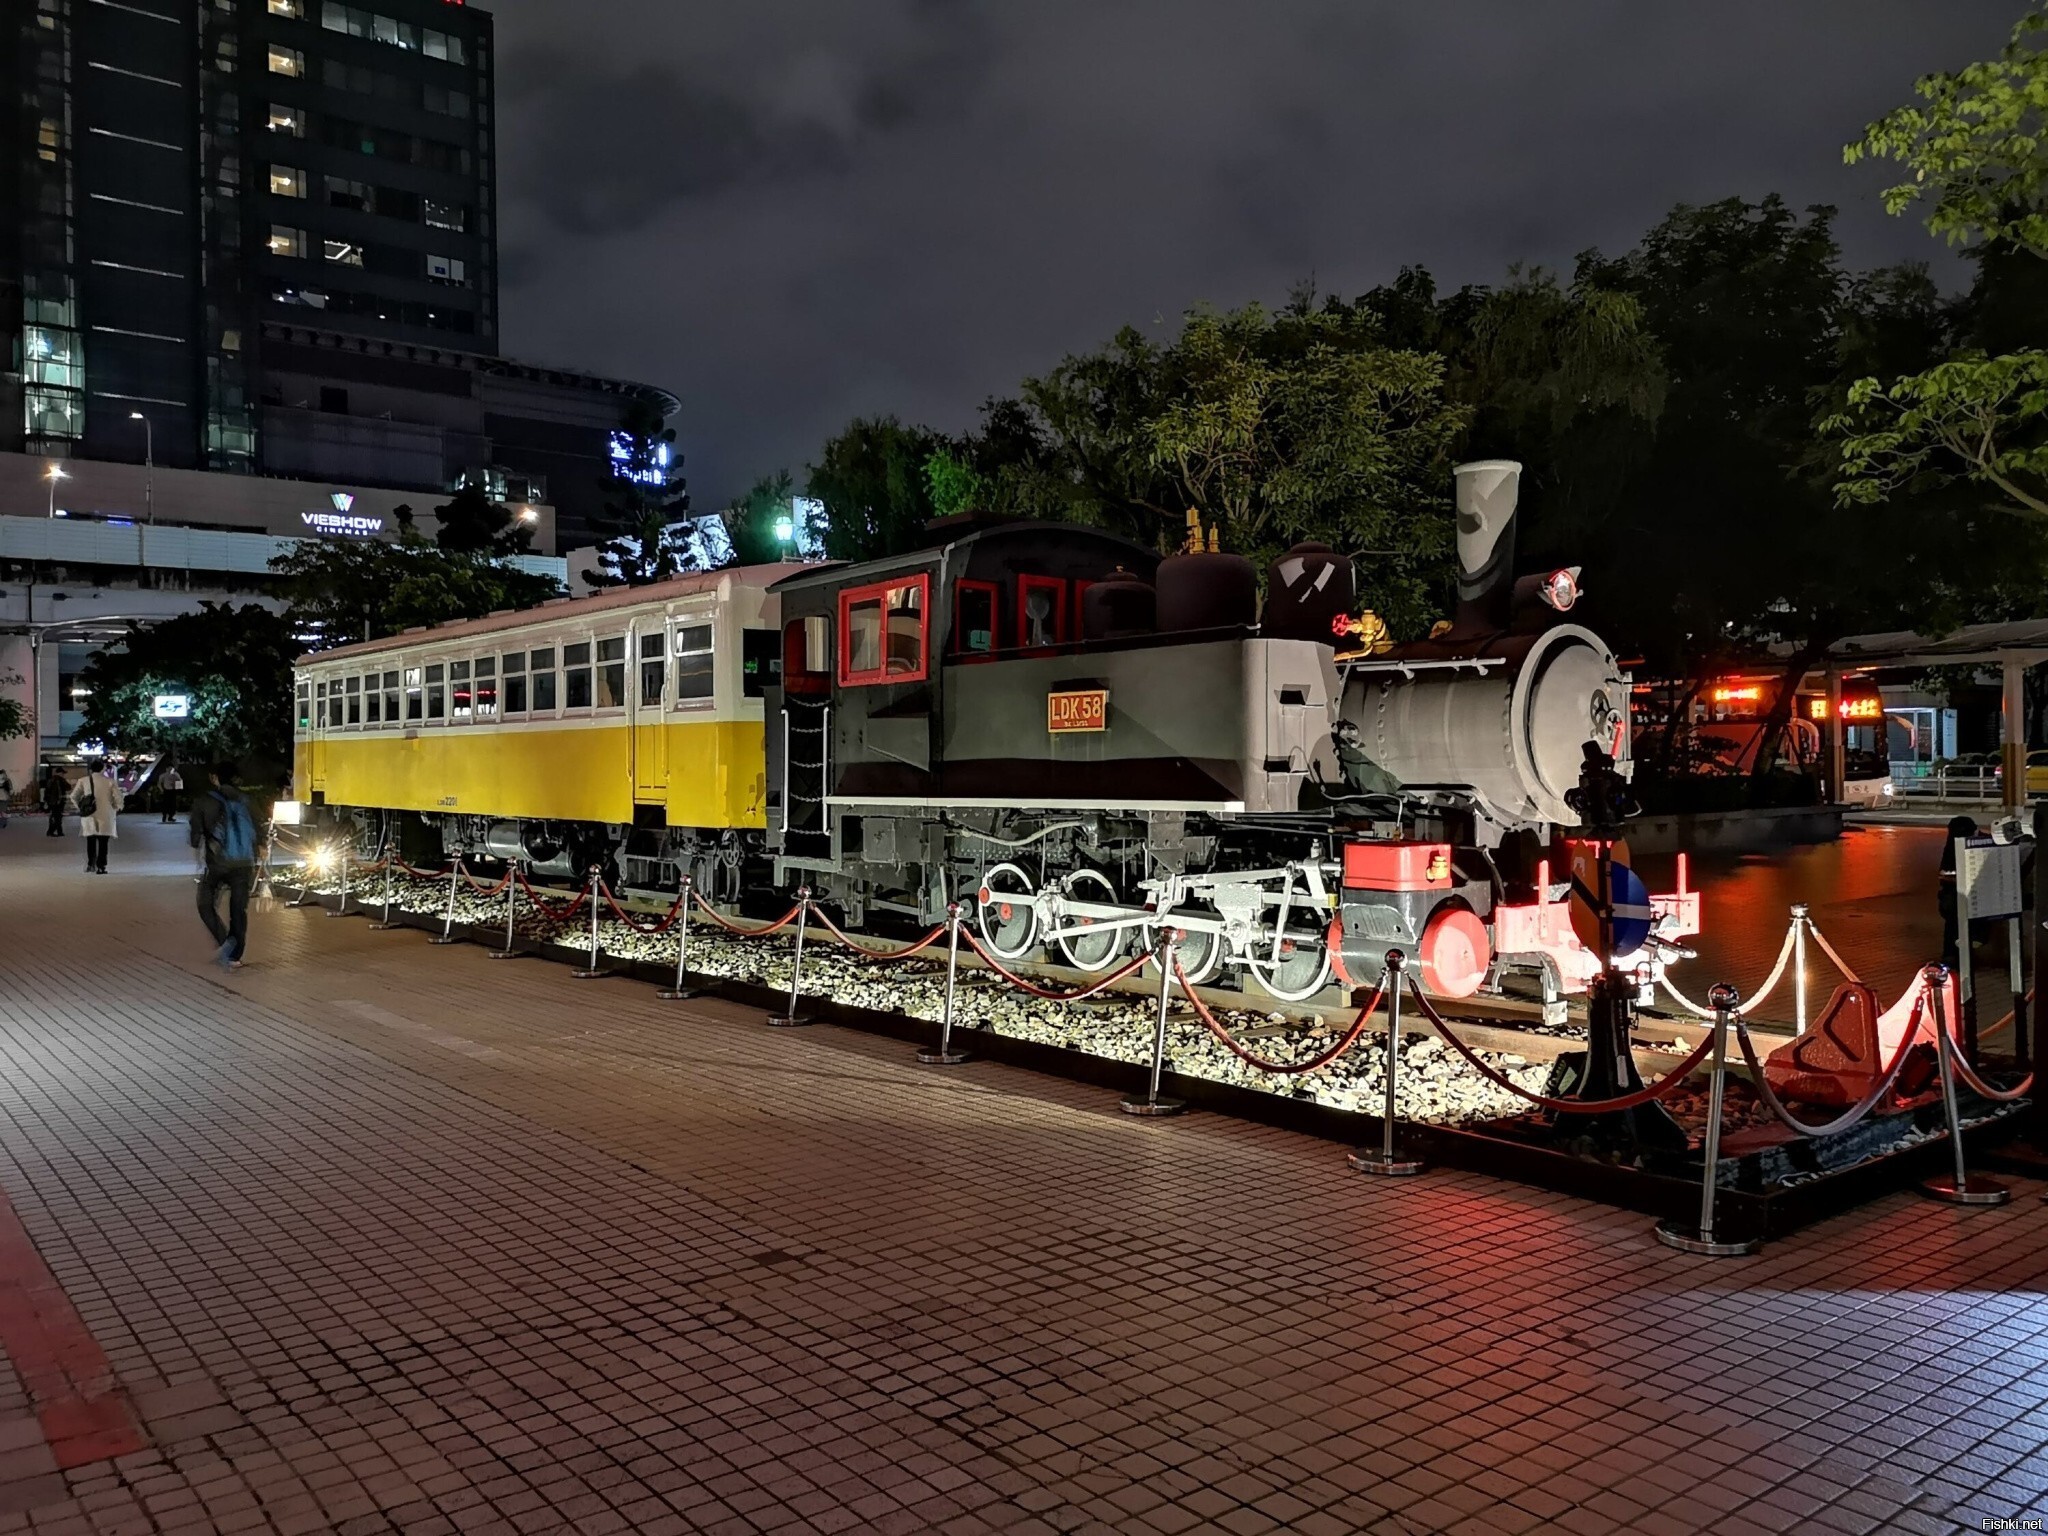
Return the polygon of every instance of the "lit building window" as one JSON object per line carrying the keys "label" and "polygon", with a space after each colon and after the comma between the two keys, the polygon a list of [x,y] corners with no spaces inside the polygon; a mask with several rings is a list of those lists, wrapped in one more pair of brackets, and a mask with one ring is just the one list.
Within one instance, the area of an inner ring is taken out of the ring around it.
{"label": "lit building window", "polygon": [[272,225],[268,241],[268,248],[271,254],[282,257],[301,257],[305,255],[307,244],[305,232],[300,229]]}
{"label": "lit building window", "polygon": [[332,239],[325,239],[322,244],[326,261],[358,267],[363,266],[363,247],[355,243]]}
{"label": "lit building window", "polygon": [[303,18],[304,12],[304,0],[267,0],[267,10],[271,15],[295,19]]}
{"label": "lit building window", "polygon": [[423,203],[425,223],[432,227],[461,232],[466,226],[464,211],[459,205],[450,205],[426,198]]}
{"label": "lit building window", "polygon": [[304,171],[297,168],[273,165],[269,174],[269,189],[273,195],[302,199],[306,194],[306,180]]}
{"label": "lit building window", "polygon": [[466,269],[463,259],[430,253],[426,257],[426,273],[429,280],[457,286],[466,286]]}
{"label": "lit building window", "polygon": [[304,73],[304,57],[302,51],[271,44],[267,51],[267,64],[270,72],[294,78],[302,77]]}
{"label": "lit building window", "polygon": [[305,115],[301,109],[273,104],[269,108],[267,126],[270,131],[283,133],[293,137],[302,137],[304,133]]}

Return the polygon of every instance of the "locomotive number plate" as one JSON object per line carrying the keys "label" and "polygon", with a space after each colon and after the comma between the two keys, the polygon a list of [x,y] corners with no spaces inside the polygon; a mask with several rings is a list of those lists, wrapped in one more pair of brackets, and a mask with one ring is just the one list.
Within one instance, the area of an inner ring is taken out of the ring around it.
{"label": "locomotive number plate", "polygon": [[1056,734],[1071,732],[1100,732],[1106,730],[1107,689],[1058,690],[1048,694],[1047,725],[1049,733]]}

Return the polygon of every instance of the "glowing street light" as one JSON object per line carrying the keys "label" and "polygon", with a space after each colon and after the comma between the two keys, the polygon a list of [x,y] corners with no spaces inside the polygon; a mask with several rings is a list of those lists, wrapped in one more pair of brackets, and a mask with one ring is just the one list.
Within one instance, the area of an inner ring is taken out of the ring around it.
{"label": "glowing street light", "polygon": [[48,518],[54,519],[56,512],[54,501],[57,482],[70,477],[57,464],[51,464],[45,474],[49,484],[49,497]]}

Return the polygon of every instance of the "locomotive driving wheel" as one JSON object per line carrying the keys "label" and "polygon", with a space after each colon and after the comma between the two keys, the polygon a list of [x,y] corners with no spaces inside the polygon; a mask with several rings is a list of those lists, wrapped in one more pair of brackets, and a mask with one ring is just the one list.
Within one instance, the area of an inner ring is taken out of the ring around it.
{"label": "locomotive driving wheel", "polygon": [[[1213,979],[1221,969],[1227,947],[1221,932],[1190,928],[1179,928],[1176,946],[1176,959],[1190,985],[1202,985]],[[1145,944],[1150,956],[1156,957],[1159,929],[1157,925],[1147,925],[1143,931]],[[1149,958],[1146,974],[1157,974],[1156,958]]]}
{"label": "locomotive driving wheel", "polygon": [[1032,949],[1038,936],[1034,886],[1029,876],[1014,864],[1000,863],[985,871],[977,895],[975,919],[986,947],[1001,960],[1018,960]]}
{"label": "locomotive driving wheel", "polygon": [[1322,935],[1302,930],[1290,930],[1281,939],[1279,959],[1274,961],[1271,935],[1261,935],[1246,963],[1261,987],[1276,1000],[1296,1003],[1305,1001],[1328,986],[1332,975],[1330,954]]}
{"label": "locomotive driving wheel", "polygon": [[[1130,932],[1128,928],[1107,926],[1101,919],[1085,916],[1076,917],[1063,914],[1059,922],[1060,929],[1079,928],[1095,930],[1077,933],[1061,932],[1055,942],[1070,965],[1083,972],[1099,971],[1110,965],[1122,950]],[[1076,900],[1098,905],[1116,905],[1118,897],[1110,881],[1097,870],[1083,869],[1067,877],[1063,884],[1065,893]]]}

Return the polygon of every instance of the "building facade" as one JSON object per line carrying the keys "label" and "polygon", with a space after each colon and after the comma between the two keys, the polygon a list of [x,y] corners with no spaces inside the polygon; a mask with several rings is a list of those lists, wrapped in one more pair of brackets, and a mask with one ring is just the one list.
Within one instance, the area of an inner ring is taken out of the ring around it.
{"label": "building facade", "polygon": [[521,364],[499,357],[493,35],[488,13],[456,0],[11,0],[0,28],[0,71],[11,89],[0,114],[0,330],[10,345],[0,388],[0,451],[313,479],[432,492],[480,478],[502,499],[555,504],[567,542],[593,537],[609,468],[611,435],[632,397],[672,414],[676,398],[658,389]]}

